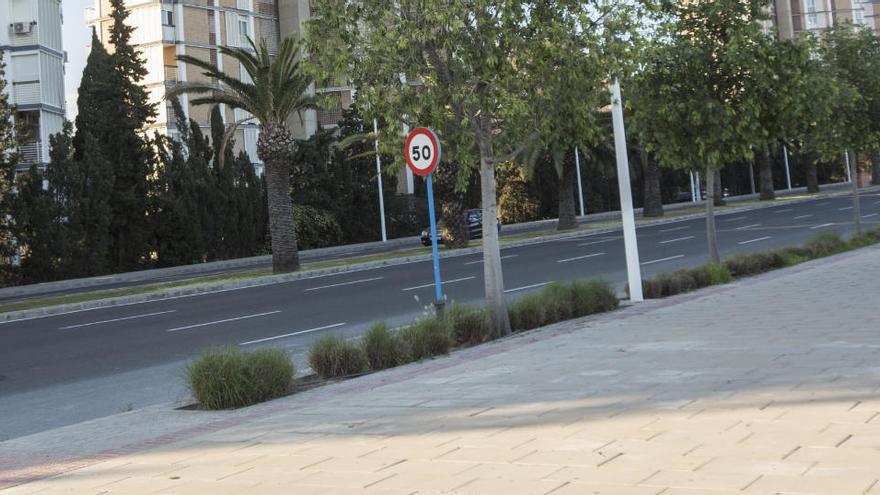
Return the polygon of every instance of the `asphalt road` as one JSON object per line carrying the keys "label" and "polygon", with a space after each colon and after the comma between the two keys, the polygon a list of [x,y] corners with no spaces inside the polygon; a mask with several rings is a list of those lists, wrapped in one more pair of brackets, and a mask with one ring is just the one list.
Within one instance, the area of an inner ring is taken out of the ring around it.
{"label": "asphalt road", "polygon": [[[0,324],[0,431],[0,440],[120,411],[123,397],[137,397],[131,408],[180,398],[181,363],[209,346],[232,345],[248,348],[273,345],[289,347],[301,355],[313,340],[330,332],[357,336],[374,321],[385,320],[393,324],[403,323],[426,311],[433,295],[431,262],[419,262],[264,286],[79,312]],[[622,289],[626,276],[622,235],[618,233],[595,234],[502,249],[505,283],[509,298],[537,289],[548,282],[600,276]],[[722,215],[716,219],[722,256],[800,244],[823,233],[849,234],[852,230],[852,198],[843,196]],[[707,260],[704,219],[694,219],[638,228],[639,250],[644,276],[703,263]],[[441,259],[444,293],[453,301],[480,302],[483,292],[481,254]],[[880,223],[880,194],[865,192],[860,206],[864,225],[870,228]],[[64,410],[32,411],[56,403],[46,398],[62,393]],[[158,375],[164,383],[153,383]]]}

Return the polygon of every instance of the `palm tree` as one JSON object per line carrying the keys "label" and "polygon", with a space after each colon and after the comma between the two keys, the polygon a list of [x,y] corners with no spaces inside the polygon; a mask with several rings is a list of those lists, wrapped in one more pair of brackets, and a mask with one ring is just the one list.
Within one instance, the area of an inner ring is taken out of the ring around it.
{"label": "palm tree", "polygon": [[[203,70],[202,74],[218,84],[183,82],[167,93],[167,97],[190,94],[199,96],[189,101],[194,105],[211,104],[224,104],[247,112],[259,121],[261,130],[257,145],[257,154],[264,163],[267,182],[269,220],[274,273],[290,272],[300,268],[290,188],[290,167],[297,144],[286,122],[294,112],[301,117],[302,110],[315,108],[315,99],[307,93],[313,79],[301,70],[300,43],[290,36],[281,41],[276,55],[271,56],[263,40],[258,47],[248,37],[249,48],[218,47],[220,54],[229,56],[238,61],[249,77],[249,81],[233,77],[223,72],[210,62],[186,55],[177,56],[178,60]],[[236,122],[226,135],[227,139],[241,122]],[[219,143],[221,154],[225,144],[225,138],[223,143]]]}

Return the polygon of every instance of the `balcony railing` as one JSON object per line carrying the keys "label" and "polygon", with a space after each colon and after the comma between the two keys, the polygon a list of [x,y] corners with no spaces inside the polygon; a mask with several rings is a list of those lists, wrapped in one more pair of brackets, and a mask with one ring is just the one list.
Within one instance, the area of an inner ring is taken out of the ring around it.
{"label": "balcony railing", "polygon": [[165,65],[164,68],[164,77],[166,85],[173,86],[177,84],[178,80],[178,67],[175,65]]}
{"label": "balcony railing", "polygon": [[18,148],[20,156],[20,163],[23,165],[28,165],[41,163],[42,147],[40,142],[30,142],[32,143],[20,144]]}

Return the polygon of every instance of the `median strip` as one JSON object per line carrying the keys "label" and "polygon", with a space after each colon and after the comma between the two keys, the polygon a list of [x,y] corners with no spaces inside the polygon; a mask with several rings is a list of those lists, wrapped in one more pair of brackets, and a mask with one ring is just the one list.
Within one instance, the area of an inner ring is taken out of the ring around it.
{"label": "median strip", "polygon": [[254,340],[240,343],[239,346],[244,346],[281,339],[315,332],[339,327],[344,326],[346,322],[341,322],[333,324],[300,331]]}
{"label": "median strip", "polygon": [[189,325],[166,330],[166,332],[174,332],[211,325],[254,318],[280,313],[280,309],[275,311],[273,311],[243,316],[231,318],[208,322]]}
{"label": "median strip", "polygon": [[601,256],[607,254],[604,252],[598,252],[600,253],[595,253],[581,256],[575,257],[559,260],[557,260],[557,263],[563,263],[580,260],[595,257]]}

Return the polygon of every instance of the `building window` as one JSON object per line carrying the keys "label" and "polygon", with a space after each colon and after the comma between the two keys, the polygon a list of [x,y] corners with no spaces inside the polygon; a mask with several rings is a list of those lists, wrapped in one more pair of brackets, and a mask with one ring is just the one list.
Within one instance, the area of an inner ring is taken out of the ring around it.
{"label": "building window", "polygon": [[239,46],[247,48],[250,47],[250,43],[248,41],[249,34],[248,23],[247,19],[239,19],[239,24],[240,42]]}
{"label": "building window", "polygon": [[165,26],[174,26],[173,13],[172,11],[168,10],[162,10],[162,24]]}
{"label": "building window", "polygon": [[859,25],[864,25],[865,23],[863,10],[859,9],[858,9],[854,11],[854,24]]}

